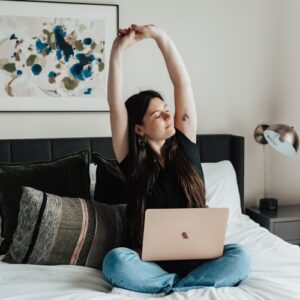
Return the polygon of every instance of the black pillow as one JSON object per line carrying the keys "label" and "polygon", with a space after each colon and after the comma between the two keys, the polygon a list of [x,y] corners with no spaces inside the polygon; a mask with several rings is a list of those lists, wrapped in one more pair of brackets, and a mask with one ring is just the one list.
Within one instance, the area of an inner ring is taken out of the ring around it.
{"label": "black pillow", "polygon": [[94,201],[104,202],[108,204],[118,204],[127,203],[126,198],[126,183],[125,178],[122,173],[118,165],[116,160],[110,159],[106,159],[97,153],[93,153],[92,158],[93,162],[97,165],[96,176],[96,181],[94,197]]}
{"label": "black pillow", "polygon": [[1,235],[4,239],[1,244],[0,250],[0,254],[4,254],[7,252],[17,225],[17,221],[22,193],[22,186],[27,186],[42,190],[45,192],[67,197],[78,197],[90,199],[89,155],[89,151],[86,150],[51,161],[29,163],[23,164],[11,163],[13,164],[6,163],[0,164],[0,212],[2,219],[2,226]]}

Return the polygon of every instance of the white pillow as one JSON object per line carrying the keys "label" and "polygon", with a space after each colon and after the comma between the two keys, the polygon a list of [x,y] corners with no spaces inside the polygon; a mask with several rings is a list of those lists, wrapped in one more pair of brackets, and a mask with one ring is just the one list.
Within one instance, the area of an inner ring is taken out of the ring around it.
{"label": "white pillow", "polygon": [[227,160],[211,163],[202,163],[202,167],[204,175],[206,191],[206,204],[210,207],[225,207],[229,208],[229,223],[234,223],[238,218],[241,214],[241,209],[240,198],[236,176],[234,168],[231,162]]}
{"label": "white pillow", "polygon": [[94,200],[94,196],[96,181],[96,173],[97,165],[93,163],[92,162],[89,166],[89,171],[91,183],[90,181],[90,199],[93,200]]}

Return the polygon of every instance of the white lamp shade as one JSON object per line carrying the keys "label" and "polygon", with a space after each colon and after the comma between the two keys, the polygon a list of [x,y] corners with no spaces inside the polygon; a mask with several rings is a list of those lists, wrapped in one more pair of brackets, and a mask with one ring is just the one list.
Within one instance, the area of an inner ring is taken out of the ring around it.
{"label": "white lamp shade", "polygon": [[288,156],[291,156],[296,154],[296,151],[293,145],[288,141],[287,140],[283,141],[280,140],[280,134],[274,131],[268,129],[266,130],[265,130],[263,134],[265,138],[271,146],[281,153]]}

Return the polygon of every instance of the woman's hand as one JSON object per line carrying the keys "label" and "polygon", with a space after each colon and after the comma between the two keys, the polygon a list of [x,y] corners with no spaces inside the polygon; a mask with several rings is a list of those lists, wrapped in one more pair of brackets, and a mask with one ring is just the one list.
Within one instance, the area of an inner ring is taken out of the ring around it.
{"label": "woman's hand", "polygon": [[115,39],[113,43],[113,49],[117,49],[124,50],[130,47],[137,42],[141,40],[141,39],[131,27],[130,27],[126,29],[119,29],[119,34]]}
{"label": "woman's hand", "polygon": [[145,25],[139,26],[141,25],[132,24],[131,27],[136,33],[137,38],[142,39],[147,38],[151,38],[156,39],[162,35],[163,34],[163,30],[157,26],[156,26],[152,24]]}

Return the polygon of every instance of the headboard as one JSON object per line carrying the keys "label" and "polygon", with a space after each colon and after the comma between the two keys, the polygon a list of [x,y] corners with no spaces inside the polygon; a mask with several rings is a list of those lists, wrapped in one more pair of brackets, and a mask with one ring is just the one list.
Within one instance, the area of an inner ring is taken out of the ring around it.
{"label": "headboard", "polygon": [[[65,155],[83,150],[88,149],[92,152],[97,152],[107,158],[115,158],[112,146],[112,142],[110,137],[94,137],[92,138],[57,138],[35,139],[26,139],[0,140],[0,162],[19,163],[50,160],[58,158]],[[230,160],[235,168],[241,201],[242,212],[244,209],[244,137],[225,134],[202,134],[197,136],[197,142],[199,146],[200,155],[202,162],[215,162],[223,160]]]}

